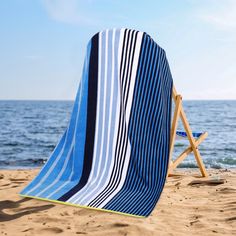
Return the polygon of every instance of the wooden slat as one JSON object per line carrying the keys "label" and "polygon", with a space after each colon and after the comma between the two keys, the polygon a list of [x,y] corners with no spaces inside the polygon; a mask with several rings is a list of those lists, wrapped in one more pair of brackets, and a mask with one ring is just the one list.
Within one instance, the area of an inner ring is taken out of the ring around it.
{"label": "wooden slat", "polygon": [[[172,170],[176,168],[187,156],[188,155],[193,151],[191,144],[187,149],[184,149],[186,150],[182,152],[177,159],[173,161],[171,166],[170,166]],[[204,133],[196,140],[195,144],[198,146],[207,136],[208,135],[206,131],[205,133]]]}
{"label": "wooden slat", "polygon": [[199,151],[195,142],[195,140],[192,134],[192,132],[189,124],[187,120],[187,118],[184,111],[183,112],[183,107],[180,112],[180,117],[183,123],[183,125],[187,134],[190,144],[193,150],[194,155],[201,172],[201,173],[203,177],[207,177],[208,175],[203,162]]}
{"label": "wooden slat", "polygon": [[[198,140],[195,140],[192,134],[192,132],[185,113],[181,102],[182,100],[181,96],[177,94],[177,92],[174,86],[173,87],[172,94],[172,98],[175,104],[175,111],[172,123],[171,134],[170,147],[169,166],[168,173],[170,172],[178,166],[187,156],[187,155],[193,151],[196,160],[202,175],[204,177],[208,176],[203,162],[200,153],[198,149],[198,145],[207,137],[207,133],[206,132],[199,137]],[[176,162],[172,162],[171,158],[174,146],[174,140],[176,133],[178,118],[180,117],[181,119],[188,138],[190,145],[175,161]]]}
{"label": "wooden slat", "polygon": [[176,103],[175,110],[173,117],[171,129],[171,133],[170,148],[170,152],[169,150],[170,154],[169,154],[170,156],[170,161],[171,159],[172,154],[174,146],[174,145],[176,134],[176,133],[178,122],[179,117],[181,108],[181,97],[179,94],[176,99]]}

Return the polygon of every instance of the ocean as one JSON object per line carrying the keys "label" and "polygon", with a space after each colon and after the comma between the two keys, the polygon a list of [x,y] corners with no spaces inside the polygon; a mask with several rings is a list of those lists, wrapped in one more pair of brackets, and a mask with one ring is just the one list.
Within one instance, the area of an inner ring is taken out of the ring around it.
{"label": "ocean", "polygon": [[[44,164],[62,135],[67,126],[73,106],[73,101],[1,101],[0,103],[0,169],[24,169],[40,167]],[[236,168],[236,101],[184,101],[184,108],[193,131],[207,131],[209,135],[205,141],[199,147],[200,152],[207,168]],[[189,145],[188,140],[176,140],[173,156],[174,158],[184,150]],[[189,155],[186,159],[179,167],[182,168],[193,168],[197,167],[196,162],[193,155]],[[178,130],[183,130],[180,123]]]}

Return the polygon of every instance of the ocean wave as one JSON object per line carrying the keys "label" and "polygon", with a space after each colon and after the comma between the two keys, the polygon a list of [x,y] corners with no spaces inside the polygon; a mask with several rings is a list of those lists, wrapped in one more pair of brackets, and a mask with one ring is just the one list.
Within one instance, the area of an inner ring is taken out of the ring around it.
{"label": "ocean wave", "polygon": [[[63,101],[23,101],[19,102],[13,101],[0,101],[0,108],[1,112],[0,123],[0,168],[21,168],[42,166],[50,155],[62,134],[68,125],[69,115],[72,109],[73,102]],[[184,107],[191,125],[192,130],[206,130],[209,135],[199,147],[204,163],[208,167],[219,169],[220,168],[236,168],[236,102],[234,101],[184,101]],[[175,157],[190,145],[187,140],[178,140],[175,144],[173,156]],[[192,153],[179,167],[182,168],[196,168],[197,164]],[[181,125],[178,129],[183,129]]]}
{"label": "ocean wave", "polygon": [[222,164],[231,165],[232,166],[236,166],[236,157],[235,159],[233,158],[218,158],[216,161]]}
{"label": "ocean wave", "polygon": [[47,159],[44,159],[40,158],[36,159],[28,158],[30,159],[25,159],[18,161],[20,160],[0,160],[0,166],[1,168],[5,166],[6,167],[10,166],[12,167],[16,167],[18,168],[28,166],[33,166],[37,167],[42,165],[46,163]]}

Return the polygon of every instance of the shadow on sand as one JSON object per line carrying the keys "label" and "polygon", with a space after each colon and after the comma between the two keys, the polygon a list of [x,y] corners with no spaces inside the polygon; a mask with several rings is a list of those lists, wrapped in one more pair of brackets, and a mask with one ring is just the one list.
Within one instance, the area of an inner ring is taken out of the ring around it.
{"label": "shadow on sand", "polygon": [[[0,201],[0,222],[10,221],[32,213],[34,213],[46,210],[51,208],[55,206],[52,204],[45,205],[41,206],[29,207],[20,208],[21,203],[28,201],[31,201],[32,199],[25,198],[18,201],[14,201],[8,200]],[[7,209],[14,209],[13,211],[17,212],[14,214],[8,214],[2,211]]]}

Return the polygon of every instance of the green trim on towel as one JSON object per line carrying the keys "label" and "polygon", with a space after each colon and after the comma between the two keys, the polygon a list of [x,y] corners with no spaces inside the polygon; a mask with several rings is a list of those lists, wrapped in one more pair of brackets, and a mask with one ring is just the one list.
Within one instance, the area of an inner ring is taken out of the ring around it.
{"label": "green trim on towel", "polygon": [[110,210],[98,208],[88,206],[78,205],[80,204],[75,204],[67,202],[57,201],[59,200],[53,200],[45,198],[35,197],[36,196],[31,196],[20,194],[18,194],[22,197],[37,199],[39,200],[52,202],[55,203],[57,203],[65,205],[74,206],[82,208],[95,210],[107,212],[112,213],[128,216],[130,216],[138,218],[148,218],[144,216],[135,215],[127,213],[126,213]]}

